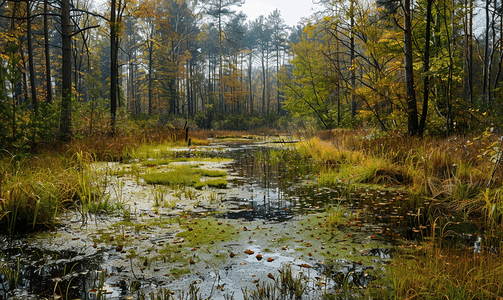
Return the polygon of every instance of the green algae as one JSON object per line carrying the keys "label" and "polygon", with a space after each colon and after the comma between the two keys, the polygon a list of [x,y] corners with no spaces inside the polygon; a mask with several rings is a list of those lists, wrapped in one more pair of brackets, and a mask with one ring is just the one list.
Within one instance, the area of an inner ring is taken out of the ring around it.
{"label": "green algae", "polygon": [[185,241],[184,246],[189,247],[197,247],[204,246],[208,248],[211,248],[219,243],[231,240],[239,240],[241,230],[235,226],[229,223],[225,223],[214,220],[206,219],[194,219],[183,225],[186,230],[175,235],[178,237],[184,238]]}

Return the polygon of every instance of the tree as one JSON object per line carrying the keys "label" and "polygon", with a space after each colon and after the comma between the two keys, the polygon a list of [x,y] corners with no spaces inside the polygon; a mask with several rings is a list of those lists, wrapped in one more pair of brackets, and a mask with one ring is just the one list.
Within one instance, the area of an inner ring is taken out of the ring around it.
{"label": "tree", "polygon": [[282,55],[286,50],[287,45],[285,35],[286,37],[286,25],[284,21],[281,17],[280,13],[277,9],[268,16],[268,22],[270,23],[270,27],[272,31],[272,40],[271,44],[273,53],[275,54],[276,66],[276,86],[277,84],[276,93],[276,113],[279,114],[281,113],[279,80]]}
{"label": "tree", "polygon": [[[331,129],[336,123],[333,114],[332,104],[328,101],[331,88],[331,79],[327,76],[329,73],[325,63],[325,59],[323,53],[326,49],[324,44],[313,38],[302,37],[304,38],[296,44],[292,45],[292,51],[295,56],[292,61],[293,69],[293,73],[291,77],[286,73],[282,73],[282,84],[285,94],[285,98],[284,105],[286,109],[295,114],[301,116],[308,116],[314,113],[315,116],[325,129]],[[311,36],[317,33],[314,27],[310,27],[305,30],[310,31]]]}
{"label": "tree", "polygon": [[234,6],[241,6],[244,2],[244,0],[209,0],[208,5],[209,3],[210,9],[206,12],[215,19],[217,20],[219,43],[219,104],[220,112],[225,112],[224,86],[223,75],[223,63],[222,42],[224,37],[223,26],[225,19],[230,17],[236,12],[230,9]]}

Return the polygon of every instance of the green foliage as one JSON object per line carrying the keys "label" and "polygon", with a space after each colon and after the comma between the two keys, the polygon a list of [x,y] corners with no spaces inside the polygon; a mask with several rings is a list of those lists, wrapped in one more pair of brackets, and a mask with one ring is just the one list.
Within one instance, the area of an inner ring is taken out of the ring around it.
{"label": "green foliage", "polygon": [[291,47],[296,57],[292,60],[293,68],[293,74],[290,76],[285,72],[282,77],[283,90],[285,94],[284,108],[297,116],[315,116],[317,120],[324,128],[328,129],[332,128],[336,125],[337,119],[336,101],[331,99],[334,87],[334,80],[329,73],[323,54],[327,50],[322,41],[303,38],[303,40]]}
{"label": "green foliage", "polygon": [[28,100],[20,104],[20,97],[14,87],[18,86],[21,74],[18,69],[21,59],[19,52],[19,46],[14,43],[9,43],[6,58],[0,62],[0,149],[5,149],[15,154],[23,156],[28,154],[37,143],[42,142],[46,143],[54,141],[55,133],[57,129],[58,119],[58,109],[56,105],[43,102],[39,103],[39,111],[37,115],[30,108]]}

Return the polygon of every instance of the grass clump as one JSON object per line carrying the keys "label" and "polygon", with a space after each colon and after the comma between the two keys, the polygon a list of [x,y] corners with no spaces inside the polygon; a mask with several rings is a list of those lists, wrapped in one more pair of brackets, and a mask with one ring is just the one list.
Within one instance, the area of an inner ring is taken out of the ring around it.
{"label": "grass clump", "polygon": [[226,180],[222,179],[208,179],[210,180],[203,181],[197,182],[199,183],[194,184],[194,188],[199,189],[199,190],[202,189],[207,186],[219,189],[226,189],[227,187],[228,182]]}
{"label": "grass clump", "polygon": [[191,186],[200,181],[200,175],[194,169],[187,166],[179,166],[169,171],[163,172],[155,172],[147,173],[140,176],[149,184],[159,184],[173,186]]}
{"label": "grass clump", "polygon": [[503,259],[501,255],[487,252],[479,253],[464,250],[442,249],[430,246],[414,253],[414,255],[401,256],[387,268],[392,277],[393,291],[374,290],[375,293],[383,293],[377,297],[381,299],[499,299],[503,293]]}
{"label": "grass clump", "polygon": [[153,172],[140,175],[148,184],[159,184],[173,186],[194,186],[197,188],[201,188],[206,185],[217,186],[226,186],[227,182],[223,179],[219,180],[208,180],[203,184],[200,180],[201,176],[210,177],[221,177],[227,175],[226,171],[218,170],[213,170],[194,168],[187,166],[178,166],[171,170],[164,172]]}
{"label": "grass clump", "polygon": [[0,166],[0,224],[3,232],[12,235],[27,232],[54,228],[57,224],[57,217],[59,212],[68,207],[77,204],[84,196],[95,193],[94,188],[85,172],[88,157],[83,155],[70,157],[41,154],[39,156],[28,158],[17,162],[8,157],[3,157]]}

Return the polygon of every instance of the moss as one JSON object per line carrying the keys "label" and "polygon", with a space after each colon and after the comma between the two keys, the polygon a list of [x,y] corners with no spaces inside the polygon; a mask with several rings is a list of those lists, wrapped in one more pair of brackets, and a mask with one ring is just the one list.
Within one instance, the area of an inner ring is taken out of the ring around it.
{"label": "moss", "polygon": [[142,162],[142,165],[145,166],[163,165],[167,165],[174,162],[216,162],[231,161],[231,159],[215,158],[209,158],[193,157],[187,158],[189,157],[182,157],[178,158],[170,158],[160,159],[150,160]]}
{"label": "moss", "polygon": [[182,276],[190,273],[191,272],[190,268],[172,268],[170,271],[173,277],[177,279]]}
{"label": "moss", "polygon": [[[221,177],[227,175],[226,171],[218,170],[209,170],[205,169],[193,168],[190,166],[177,166],[172,170],[164,172],[156,172],[148,173],[141,176],[149,184],[160,184],[174,186],[194,186],[195,184],[199,184],[195,187],[202,188],[200,183],[199,185],[201,176],[210,177]],[[222,181],[217,183],[220,187],[223,183]]]}
{"label": "moss", "polygon": [[142,178],[149,184],[160,184],[174,186],[178,186],[182,185],[187,186],[191,186],[200,181],[200,175],[193,172],[191,168],[184,168],[180,167],[168,172],[154,172],[142,175]]}
{"label": "moss", "polygon": [[239,237],[239,229],[230,224],[223,224],[222,222],[218,222],[214,220],[194,219],[183,226],[188,230],[178,233],[176,236],[184,238],[186,247],[197,247],[204,246],[209,248],[218,242],[236,239]]}
{"label": "moss", "polygon": [[207,186],[216,188],[221,189],[226,189],[227,187],[228,182],[226,180],[220,179],[213,179],[205,181],[205,182]]}

